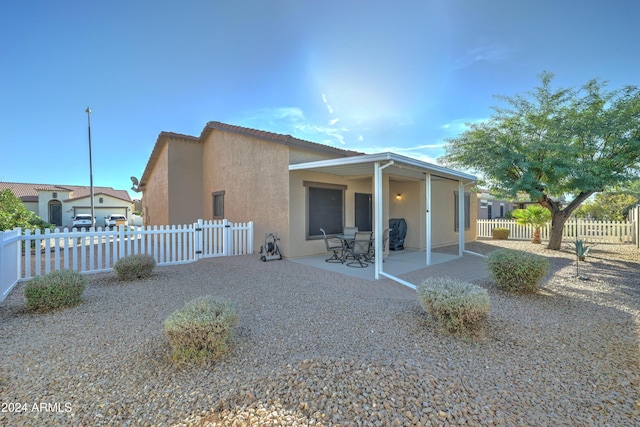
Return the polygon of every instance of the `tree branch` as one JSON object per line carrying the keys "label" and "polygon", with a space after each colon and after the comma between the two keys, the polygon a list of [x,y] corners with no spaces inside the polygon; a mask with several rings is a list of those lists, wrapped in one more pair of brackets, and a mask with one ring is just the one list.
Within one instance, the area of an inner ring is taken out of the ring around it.
{"label": "tree branch", "polygon": [[562,213],[567,217],[578,207],[579,207],[581,203],[591,196],[596,191],[584,191],[579,194],[563,209],[562,208]]}

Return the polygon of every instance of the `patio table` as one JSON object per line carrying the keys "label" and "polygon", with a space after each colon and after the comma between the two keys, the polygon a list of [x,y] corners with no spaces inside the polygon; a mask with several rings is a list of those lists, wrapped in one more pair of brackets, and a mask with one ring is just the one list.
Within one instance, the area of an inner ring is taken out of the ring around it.
{"label": "patio table", "polygon": [[[336,237],[342,241],[342,248],[343,246],[341,258],[343,262],[343,264],[346,258],[347,252],[347,248],[351,247],[355,239],[355,234],[351,234],[347,235],[343,234],[337,234]],[[370,244],[370,248],[374,243],[375,239],[372,233],[370,241],[369,239]]]}

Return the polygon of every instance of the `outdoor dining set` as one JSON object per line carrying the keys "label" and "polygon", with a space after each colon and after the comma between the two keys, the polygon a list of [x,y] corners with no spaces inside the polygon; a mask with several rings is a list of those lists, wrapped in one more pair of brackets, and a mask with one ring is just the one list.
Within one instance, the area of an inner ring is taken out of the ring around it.
{"label": "outdoor dining set", "polygon": [[[371,263],[375,261],[374,237],[372,231],[359,231],[357,227],[344,227],[343,233],[335,235],[335,237],[328,237],[324,229],[320,229],[324,237],[327,252],[331,253],[331,256],[324,262],[345,264],[350,267],[356,267],[361,268],[366,267]],[[383,231],[383,250],[386,246],[389,235],[389,227]]]}

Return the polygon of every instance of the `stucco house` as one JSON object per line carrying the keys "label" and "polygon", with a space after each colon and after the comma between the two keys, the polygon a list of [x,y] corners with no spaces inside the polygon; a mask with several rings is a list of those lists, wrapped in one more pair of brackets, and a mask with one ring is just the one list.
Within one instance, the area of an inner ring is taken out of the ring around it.
{"label": "stucco house", "polygon": [[[488,220],[500,218],[504,218],[510,212],[516,209],[525,209],[531,205],[537,205],[539,202],[531,201],[525,194],[517,200],[511,200],[499,199],[489,193],[490,191],[483,189],[479,189],[476,194],[478,200],[477,207],[477,219],[482,220]],[[557,200],[564,204],[564,199],[561,197],[557,199]]]}
{"label": "stucco house", "polygon": [[[24,203],[26,207],[44,220],[59,227],[71,228],[74,216],[78,214],[91,214],[90,186],[40,184],[28,183],[0,182],[0,190],[9,189]],[[127,191],[123,190],[116,190],[110,187],[100,187],[94,186],[94,210],[96,221],[96,226],[102,227],[104,218],[111,214],[122,214],[130,218],[133,211],[133,203]]]}
{"label": "stucco house", "polygon": [[487,220],[505,217],[506,213],[519,208],[524,208],[524,203],[498,199],[491,195],[489,191],[480,189],[476,194],[478,200],[477,209],[477,219],[482,219]]}
{"label": "stucco house", "polygon": [[[427,250],[427,264],[431,248],[459,243],[461,255],[465,242],[475,239],[476,198],[470,192],[475,180],[474,176],[393,153],[365,154],[298,139],[290,136],[216,122],[208,122],[199,136],[160,132],[137,188],[143,192],[143,214],[146,225],[190,224],[199,219],[227,219],[233,222],[254,222],[254,247],[259,248],[266,233],[276,232],[280,238],[279,245],[284,257],[300,257],[321,254],[326,250],[319,228],[323,228],[330,234],[341,233],[343,226],[358,226],[360,230],[371,230],[379,237],[391,218],[405,218],[408,230],[404,247]],[[458,223],[464,223],[464,233],[459,232]]]}

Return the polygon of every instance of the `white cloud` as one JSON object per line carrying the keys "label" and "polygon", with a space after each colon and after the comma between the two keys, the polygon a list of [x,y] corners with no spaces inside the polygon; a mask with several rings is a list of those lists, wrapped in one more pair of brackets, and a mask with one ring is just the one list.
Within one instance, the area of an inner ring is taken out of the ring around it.
{"label": "white cloud", "polygon": [[469,66],[475,63],[484,61],[493,63],[505,61],[514,51],[514,49],[504,46],[496,44],[477,47],[469,50],[463,55],[455,59],[453,66],[456,69],[461,69]]}
{"label": "white cloud", "polygon": [[348,132],[348,129],[334,128],[329,128],[321,126],[314,126],[313,128],[317,133],[329,135],[331,137],[332,137],[334,142],[337,141],[341,145],[346,145],[346,141],[345,138],[344,133]]}
{"label": "white cloud", "polygon": [[328,102],[326,95],[323,92],[322,97],[323,101],[329,113],[329,114],[333,114],[334,110],[333,108]]}
{"label": "white cloud", "polygon": [[285,121],[291,123],[307,121],[303,111],[297,107],[279,107],[277,108],[263,108],[252,111],[243,119],[243,123],[251,123],[255,122],[260,123],[266,123],[271,124],[277,121]]}
{"label": "white cloud", "polygon": [[346,139],[345,135],[351,131],[347,128],[334,126],[339,120],[338,118],[330,120],[329,125],[318,125],[306,117],[303,110],[297,107],[279,107],[275,108],[265,108],[252,111],[248,116],[239,123],[239,125],[260,129],[283,134],[289,134],[295,137],[312,141],[324,141],[326,144],[335,146],[346,145]]}

